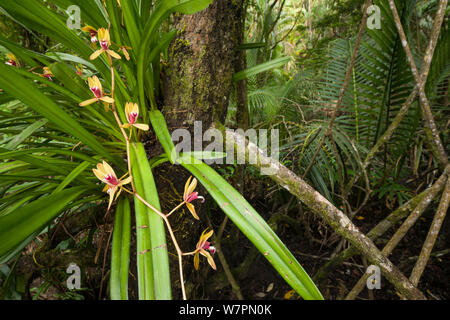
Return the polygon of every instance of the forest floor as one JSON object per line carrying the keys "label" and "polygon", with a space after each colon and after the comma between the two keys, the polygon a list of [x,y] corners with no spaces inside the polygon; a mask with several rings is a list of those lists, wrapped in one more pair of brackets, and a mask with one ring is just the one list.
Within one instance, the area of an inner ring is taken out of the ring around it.
{"label": "forest floor", "polygon": [[[308,239],[307,233],[299,234],[289,224],[282,224],[278,226],[277,233],[281,239],[296,257],[309,275],[313,276],[327,260],[335,249],[341,237],[331,232],[331,228],[325,227],[323,222],[310,216],[309,222],[311,231]],[[446,300],[450,298],[450,256],[449,247],[450,223],[447,218],[444,223],[431,257],[419,283],[419,289],[430,299]],[[259,256],[252,266],[252,271],[245,280],[241,282],[241,290],[246,299],[301,299],[276,272],[265,259]],[[410,274],[421,249],[432,221],[437,204],[435,204],[432,210],[427,210],[408,233],[389,257],[394,264],[407,276]],[[354,256],[330,274],[321,290],[326,300],[343,299],[360,278],[366,269],[360,256]],[[366,233],[392,211],[376,198],[359,216],[354,222],[362,232]],[[361,292],[357,299],[372,299],[391,300],[400,298],[394,287],[382,276],[381,281],[381,289],[370,290],[366,289]],[[375,242],[379,248],[383,247],[394,233],[395,227]],[[211,299],[226,299],[230,298],[230,293],[217,292]],[[262,205],[259,209],[260,213],[270,211]],[[263,203],[264,199],[253,199],[253,202]],[[250,244],[243,247],[242,250],[249,251]],[[292,217],[299,219],[294,215],[288,213]],[[305,212],[307,216],[313,214]],[[266,219],[271,218],[266,215]]]}
{"label": "forest floor", "polygon": [[[300,211],[299,206],[288,192],[267,181],[248,178],[245,184],[245,197],[271,226],[307,272],[312,277],[329,258],[342,238],[333,232],[321,219],[317,218],[306,208]],[[225,229],[221,243],[223,252],[231,269],[239,284],[243,298],[251,300],[301,299],[235,226],[229,221]],[[191,256],[184,259],[184,271],[189,299],[229,300],[236,298],[224,273],[219,258],[215,255],[217,271],[212,270],[202,257],[200,263],[200,270],[194,270]],[[419,283],[419,288],[429,299],[450,300],[450,260],[449,247],[450,223],[447,218],[443,225],[432,255]],[[437,205],[426,211],[395,249],[389,258],[408,277],[419,254],[430,225]],[[356,283],[366,269],[360,256],[354,256],[330,274],[320,289],[325,298],[330,300],[343,299]],[[358,217],[354,222],[362,232],[366,233],[392,211],[381,201],[375,198]],[[361,292],[357,299],[371,299],[394,300],[400,299],[393,286],[382,276],[381,281],[381,289]],[[109,258],[108,253],[104,270],[101,263],[95,268],[91,268],[94,281],[90,281],[88,290],[80,293],[87,300],[96,300],[99,296],[99,273],[104,272],[104,279],[108,280]],[[132,235],[129,286],[129,299],[137,299],[136,262],[136,239]],[[168,245],[173,287],[173,299],[181,299],[177,260],[173,246],[169,241]],[[184,224],[197,230],[180,234],[185,248],[194,246],[198,239],[192,236],[207,226],[203,221],[199,224]],[[211,224],[216,232],[224,218],[224,213],[213,205],[210,209]],[[58,299],[64,291],[53,286],[40,295],[39,299],[51,300]],[[393,228],[375,242],[380,249],[389,240],[395,230]],[[289,223],[282,219],[275,223],[270,219],[275,215],[286,215],[291,218]],[[102,299],[108,296],[108,281],[103,281]],[[42,276],[35,279],[30,287],[39,288],[43,281]],[[96,231],[94,238],[97,238],[96,247],[101,240],[101,231]],[[207,203],[213,203],[212,199],[207,198],[206,203],[197,206],[201,212]],[[189,214],[180,213],[180,219],[193,220]],[[112,226],[112,218],[105,227],[108,231]],[[101,261],[103,259],[105,243],[102,247]],[[205,210],[201,219],[205,220]]]}

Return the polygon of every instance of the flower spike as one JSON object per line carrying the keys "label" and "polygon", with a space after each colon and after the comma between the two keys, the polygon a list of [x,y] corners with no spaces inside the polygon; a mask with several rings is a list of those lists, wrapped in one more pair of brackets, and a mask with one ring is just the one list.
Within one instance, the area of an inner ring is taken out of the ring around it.
{"label": "flower spike", "polygon": [[43,77],[47,78],[49,81],[53,81],[52,77],[54,76],[50,68],[48,67],[43,67],[43,74],[39,75],[42,77]]}
{"label": "flower spike", "polygon": [[84,65],[80,64],[76,66],[76,74],[81,77],[83,74],[83,66]]}
{"label": "flower spike", "polygon": [[94,48],[95,48],[96,43],[98,42],[97,35],[98,31],[93,27],[89,25],[84,26],[86,27],[81,28],[82,31],[87,32],[90,34],[91,40],[91,47]]}
{"label": "flower spike", "polygon": [[130,56],[128,52],[128,50],[130,50],[133,48],[126,46],[121,46],[120,48],[127,61],[131,60],[130,59]]}
{"label": "flower spike", "polygon": [[7,53],[9,54],[6,54],[6,56],[8,60],[8,61],[4,63],[11,66],[17,67],[18,63],[18,61],[15,55],[11,53]]}

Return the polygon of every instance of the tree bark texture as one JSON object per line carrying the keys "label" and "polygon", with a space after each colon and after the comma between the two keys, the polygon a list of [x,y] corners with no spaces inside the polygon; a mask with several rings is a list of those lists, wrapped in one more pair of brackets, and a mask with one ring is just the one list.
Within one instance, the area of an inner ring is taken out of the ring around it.
{"label": "tree bark texture", "polygon": [[169,47],[169,54],[168,67],[165,71],[164,88],[164,104],[163,111],[168,122],[169,129],[184,127],[192,128],[194,121],[202,121],[203,130],[208,129],[213,122],[217,120],[223,122],[225,118],[230,95],[232,88],[232,76],[234,72],[236,59],[238,58],[237,48],[242,30],[243,0],[215,0],[207,9],[191,16],[175,16],[175,27],[181,31]]}

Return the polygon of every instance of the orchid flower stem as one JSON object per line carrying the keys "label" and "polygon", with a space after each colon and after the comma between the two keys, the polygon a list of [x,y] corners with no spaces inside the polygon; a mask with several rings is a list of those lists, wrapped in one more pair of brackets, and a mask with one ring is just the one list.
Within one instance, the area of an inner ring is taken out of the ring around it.
{"label": "orchid flower stem", "polygon": [[172,211],[167,214],[166,213],[166,217],[168,217],[179,208],[185,204],[187,202],[185,201],[184,201],[181,203],[172,210]]}
{"label": "orchid flower stem", "polygon": [[155,208],[155,207],[150,204],[137,193],[135,193],[136,198],[140,200],[141,202],[159,215],[164,221],[167,227],[173,243],[176,249],[178,256],[179,264],[180,282],[182,290],[183,300],[187,300],[186,295],[184,283],[183,271],[182,260],[183,253],[180,248],[176,239],[169,221],[166,215],[161,212]]}
{"label": "orchid flower stem", "polygon": [[133,129],[134,128],[130,127],[130,134],[129,138],[130,142],[133,134]]}
{"label": "orchid flower stem", "polygon": [[[132,177],[131,167],[130,154],[130,140],[117,113],[115,102],[113,102],[112,105],[112,111],[114,115],[116,121],[126,142],[127,161],[128,167],[128,171],[129,175],[131,178],[131,183],[133,191],[133,192],[137,191],[135,189],[134,181]],[[111,56],[107,53],[109,64],[110,62],[111,76],[111,96],[114,100],[114,93],[115,85],[114,76],[115,74]]]}

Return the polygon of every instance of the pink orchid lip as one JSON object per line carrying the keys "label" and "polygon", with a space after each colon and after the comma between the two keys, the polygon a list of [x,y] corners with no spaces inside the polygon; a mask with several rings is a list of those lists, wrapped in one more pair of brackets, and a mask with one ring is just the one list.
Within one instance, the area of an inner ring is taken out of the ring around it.
{"label": "pink orchid lip", "polygon": [[100,44],[103,50],[106,50],[104,51],[108,50],[108,43],[105,41],[100,41]]}
{"label": "pink orchid lip", "polygon": [[91,36],[91,41],[92,43],[96,43],[98,40],[96,36],[94,35],[95,36]]}
{"label": "pink orchid lip", "polygon": [[51,77],[51,75],[47,74],[42,75],[47,78],[49,81],[53,81]]}
{"label": "pink orchid lip", "polygon": [[129,120],[129,124],[134,124],[138,115],[137,113],[131,112],[129,115],[128,122]]}
{"label": "pink orchid lip", "polygon": [[101,98],[102,96],[100,89],[97,87],[93,87],[89,89],[94,93],[94,94],[96,97],[97,98]]}
{"label": "pink orchid lip", "polygon": [[214,246],[211,246],[211,243],[207,241],[206,241],[202,248],[203,249],[208,250],[213,254],[214,254],[216,250]]}
{"label": "pink orchid lip", "polygon": [[14,60],[10,59],[6,62],[7,65],[16,66],[17,66],[16,62]]}
{"label": "pink orchid lip", "polygon": [[210,242],[206,241],[202,247],[203,249],[208,250],[210,246]]}
{"label": "pink orchid lip", "polygon": [[198,196],[198,192],[194,192],[192,193],[186,197],[185,201],[188,203],[189,203],[194,200],[199,199],[201,199],[203,204],[204,200],[204,198],[200,196]]}
{"label": "pink orchid lip", "polygon": [[104,177],[105,182],[110,185],[115,186],[116,186],[120,183],[119,182],[116,177],[110,174],[108,174],[108,175]]}

